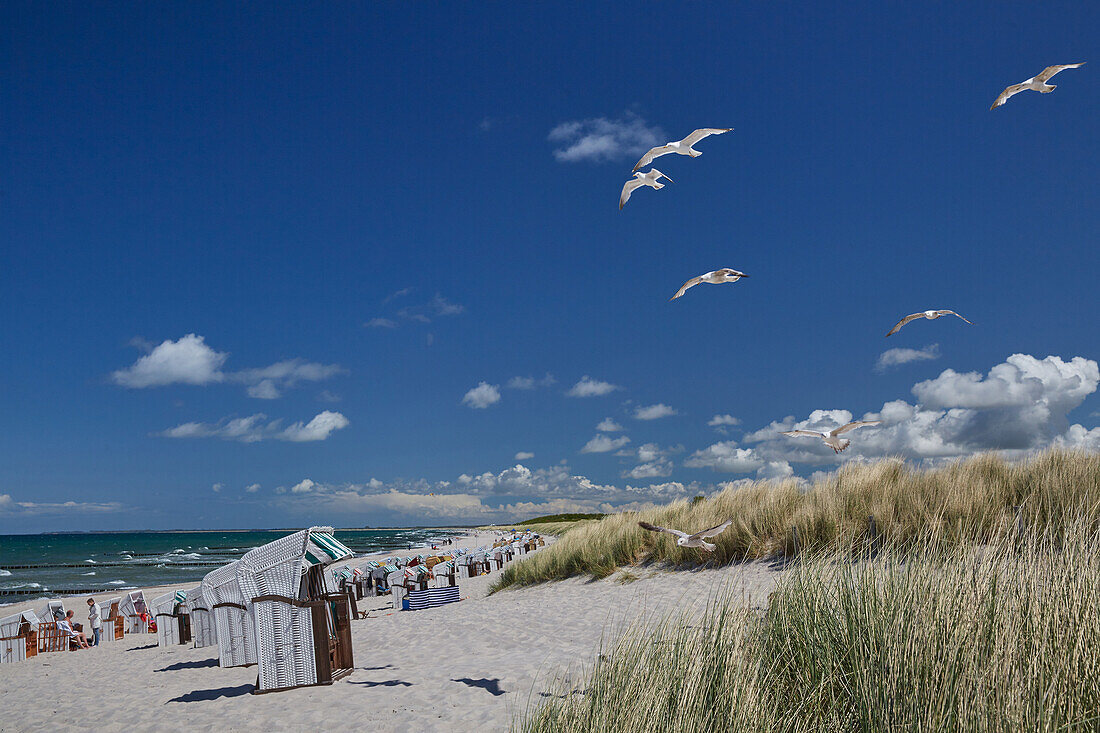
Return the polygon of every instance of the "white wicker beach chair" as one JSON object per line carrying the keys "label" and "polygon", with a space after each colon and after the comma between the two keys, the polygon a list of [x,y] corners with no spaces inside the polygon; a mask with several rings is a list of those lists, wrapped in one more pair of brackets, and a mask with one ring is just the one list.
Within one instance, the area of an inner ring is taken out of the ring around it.
{"label": "white wicker beach chair", "polygon": [[237,579],[237,567],[240,561],[236,561],[208,573],[202,581],[203,596],[213,615],[216,630],[215,634],[219,650],[219,665],[224,668],[256,664],[256,645],[253,621],[245,604],[246,600],[240,589]]}
{"label": "white wicker beach chair", "polygon": [[434,565],[431,571],[435,582],[435,587],[444,587],[457,586],[457,568],[455,560],[450,560]]}
{"label": "white wicker beach chair", "polygon": [[287,536],[247,552],[237,564],[236,573],[241,592],[248,601],[249,614],[256,632],[256,656],[259,666],[256,693],[269,692],[310,685],[329,684],[351,672],[353,665],[350,628],[351,612],[350,601],[346,595],[329,593],[323,568],[336,561],[354,557],[354,553],[333,537],[331,527],[314,527]]}
{"label": "white wicker beach chair", "polygon": [[123,595],[119,610],[125,620],[125,633],[149,633],[149,628],[148,624],[149,612],[142,590],[134,590]]}
{"label": "white wicker beach chair", "polygon": [[11,663],[21,661],[37,655],[37,631],[40,620],[33,610],[26,610],[0,619],[0,663]]}
{"label": "white wicker beach chair", "polygon": [[66,614],[66,610],[62,600],[47,600],[42,610],[37,614],[40,618],[42,622],[52,622],[65,618]]}
{"label": "white wicker beach chair", "polygon": [[194,648],[202,648],[217,645],[214,617],[203,593],[202,585],[186,590],[186,603],[189,617]]}
{"label": "white wicker beach chair", "polygon": [[100,603],[102,616],[101,621],[101,631],[100,644],[123,639],[125,631],[125,620],[120,609],[123,597],[119,596]]}
{"label": "white wicker beach chair", "polygon": [[157,628],[158,645],[163,647],[183,644],[190,640],[189,625],[189,620],[186,614],[186,593],[182,591],[176,591],[158,597],[152,601],[151,605]]}

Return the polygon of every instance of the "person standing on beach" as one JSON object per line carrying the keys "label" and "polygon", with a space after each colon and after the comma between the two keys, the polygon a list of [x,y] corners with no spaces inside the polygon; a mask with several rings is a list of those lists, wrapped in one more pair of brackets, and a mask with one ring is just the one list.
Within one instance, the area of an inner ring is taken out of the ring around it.
{"label": "person standing on beach", "polygon": [[93,639],[92,646],[99,646],[101,635],[101,610],[99,604],[92,598],[88,598],[87,601],[89,608],[89,626],[93,634]]}

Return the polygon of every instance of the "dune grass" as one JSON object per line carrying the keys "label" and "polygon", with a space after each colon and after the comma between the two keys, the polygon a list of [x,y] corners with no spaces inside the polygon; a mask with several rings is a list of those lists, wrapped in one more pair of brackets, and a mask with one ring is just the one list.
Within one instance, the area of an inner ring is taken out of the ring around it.
{"label": "dune grass", "polygon": [[719,594],[701,618],[675,617],[631,629],[605,648],[579,689],[562,688],[526,713],[515,729],[529,732],[768,731],[1094,731],[1100,729],[1100,535],[1090,518],[1072,521],[1058,531],[1028,527],[1022,548],[1015,531],[1004,532],[983,548],[947,545],[927,534],[906,547],[894,546],[875,557],[853,561],[848,553],[822,553],[795,565],[784,575],[763,614],[754,614],[727,594]]}
{"label": "dune grass", "polygon": [[[579,576],[606,577],[622,566],[646,562],[663,562],[675,567],[691,567],[702,561],[717,566],[750,559],[836,552],[858,555],[874,544],[901,548],[922,541],[951,546],[986,542],[1019,524],[1058,534],[1071,520],[1095,526],[1100,520],[1100,454],[1053,450],[1013,464],[992,455],[981,455],[936,469],[916,469],[898,459],[844,466],[837,474],[808,488],[794,481],[764,482],[725,490],[701,502],[679,501],[651,511],[618,514],[577,524],[551,546],[506,568],[493,590]],[[648,533],[637,526],[638,519],[694,532],[730,519],[735,523],[714,541],[718,550],[703,557],[698,551],[679,548],[670,536]],[[868,521],[874,516],[874,534]]]}

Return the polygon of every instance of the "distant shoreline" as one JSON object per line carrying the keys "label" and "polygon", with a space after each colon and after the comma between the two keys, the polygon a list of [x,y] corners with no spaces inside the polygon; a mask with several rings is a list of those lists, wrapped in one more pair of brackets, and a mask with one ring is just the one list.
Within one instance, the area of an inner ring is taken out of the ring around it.
{"label": "distant shoreline", "polygon": [[[300,531],[303,527],[268,528],[228,529],[172,529],[150,530],[141,529],[127,530],[74,530],[24,533],[3,533],[1,537],[92,535],[117,534],[158,534],[191,533],[198,534],[205,533],[216,534],[270,532],[293,532]],[[348,531],[362,532],[369,531],[439,530],[478,529],[472,525],[433,526],[371,527],[342,527],[334,528],[335,532]]]}

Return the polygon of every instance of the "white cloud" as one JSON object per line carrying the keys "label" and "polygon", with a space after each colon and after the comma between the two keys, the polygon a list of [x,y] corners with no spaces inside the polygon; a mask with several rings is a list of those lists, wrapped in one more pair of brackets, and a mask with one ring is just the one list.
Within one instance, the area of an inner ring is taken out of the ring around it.
{"label": "white cloud", "polygon": [[290,488],[292,494],[308,493],[312,491],[316,485],[315,482],[308,478],[307,478]]}
{"label": "white cloud", "polygon": [[195,334],[189,334],[176,341],[166,340],[141,357],[131,367],[113,372],[112,377],[116,383],[122,386],[135,389],[179,383],[183,384],[200,385],[223,381],[225,376],[220,370],[229,354],[217,352],[205,344],[203,337]]}
{"label": "white cloud", "polygon": [[[261,399],[275,399],[281,396],[281,390],[293,387],[301,382],[322,381],[347,371],[338,365],[327,365],[296,359],[285,360],[266,367],[246,369],[236,372],[221,371],[229,354],[215,351],[205,343],[202,336],[189,334],[176,341],[166,340],[136,361],[131,367],[113,372],[112,378],[116,383],[129,388],[144,388],[174,384],[204,385],[213,383],[230,382],[245,384],[248,396]],[[149,345],[139,341],[139,345]]]}
{"label": "white cloud", "polygon": [[214,437],[248,443],[257,442],[267,439],[274,439],[295,442],[304,442],[324,440],[334,431],[341,429],[350,424],[346,417],[340,413],[325,410],[306,423],[299,421],[280,431],[280,420],[268,421],[267,416],[261,412],[245,417],[228,419],[215,423],[188,422],[158,433],[159,437],[178,438],[199,438]]}
{"label": "white cloud", "polygon": [[728,414],[715,414],[707,423],[707,425],[712,427],[727,426],[735,426],[739,425],[741,421],[737,418]]}
{"label": "white cloud", "polygon": [[498,386],[483,381],[477,386],[467,391],[462,400],[462,403],[477,409],[485,409],[501,400],[501,394]]}
{"label": "white cloud", "polygon": [[626,471],[621,474],[623,478],[641,479],[659,477],[666,477],[672,474],[673,464],[669,459],[662,456],[635,466],[631,469]]}
{"label": "white cloud", "polygon": [[624,430],[623,426],[614,421],[610,416],[601,421],[596,427],[596,431],[607,432],[616,432]]}
{"label": "white cloud", "polygon": [[808,438],[797,439],[778,435],[779,431],[801,428],[825,430],[847,422],[854,416],[848,410],[814,410],[806,420],[796,420],[792,415],[745,436],[744,443],[753,443],[755,454],[762,460],[825,466],[853,459],[870,459],[897,456],[920,460],[952,459],[983,451],[1000,451],[1010,457],[1054,445],[1089,447],[1093,443],[1092,431],[1069,423],[1068,414],[1098,388],[1100,373],[1096,361],[1077,357],[1067,361],[1053,355],[1042,359],[1016,353],[984,375],[977,373],[959,373],[947,368],[937,378],[917,383],[911,391],[919,399],[915,405],[900,399],[885,403],[879,411],[864,414],[861,419],[884,420],[884,424],[850,433],[851,447],[839,456],[821,442]]}
{"label": "white cloud", "polygon": [[248,493],[254,493],[258,492],[262,488],[260,483],[253,483],[246,487],[245,491]]}
{"label": "white cloud", "polygon": [[108,513],[124,511],[127,507],[117,502],[79,502],[75,501],[55,502],[37,502],[15,501],[10,494],[0,494],[0,516],[21,516],[67,514]]}
{"label": "white cloud", "polygon": [[737,441],[730,440],[716,443],[704,449],[695,452],[684,461],[684,466],[695,468],[709,467],[714,471],[737,473],[745,473],[759,469],[765,464],[752,449],[744,449],[737,447]]}
{"label": "white cloud", "polygon": [[224,486],[222,483],[216,483],[211,486],[213,492],[218,493],[221,491]]}
{"label": "white cloud", "polygon": [[391,319],[382,317],[375,317],[366,322],[364,325],[369,328],[385,328],[392,329],[397,327],[397,322]]}
{"label": "white cloud", "polygon": [[625,445],[630,442],[630,437],[622,436],[613,439],[605,435],[596,435],[586,443],[580,452],[583,453],[604,453],[613,451]]}
{"label": "white cloud", "polygon": [[525,377],[517,376],[512,378],[507,382],[506,387],[510,389],[523,390],[531,390],[540,387],[551,386],[556,383],[556,379],[548,372],[543,378],[539,379],[532,377]]}
{"label": "white cloud", "polygon": [[[403,307],[390,316],[379,316],[372,318],[365,323],[364,327],[393,329],[398,328],[402,321],[428,324],[441,317],[454,316],[465,312],[465,306],[450,301],[438,293],[428,302]],[[399,290],[384,299],[383,304],[404,296],[412,292],[412,287]],[[431,345],[430,339],[427,345]]]}
{"label": "white cloud", "polygon": [[518,461],[528,460],[534,457],[534,453],[526,451],[520,451],[515,454],[514,459]]}
{"label": "white cloud", "polygon": [[560,123],[550,131],[548,139],[557,145],[552,153],[559,162],[572,162],[587,161],[598,162],[637,158],[651,148],[667,141],[661,128],[648,126],[644,119],[631,112],[627,112],[618,120],[601,117]]}
{"label": "white cloud", "polygon": [[637,407],[634,412],[634,418],[640,420],[653,420],[678,414],[675,409],[662,403],[651,405]]}
{"label": "white cloud", "polygon": [[875,366],[876,371],[883,371],[893,366],[897,366],[916,361],[934,360],[940,358],[939,344],[932,344],[920,350],[905,348],[894,348],[883,352],[879,357]]}
{"label": "white cloud", "polygon": [[300,422],[294,423],[276,436],[278,439],[295,442],[309,442],[325,440],[332,432],[347,427],[351,422],[341,413],[327,410],[320,413],[304,425]]}
{"label": "white cloud", "polygon": [[602,396],[621,388],[618,386],[607,382],[596,380],[585,374],[577,383],[566,392],[566,396],[577,397],[583,397]]}

